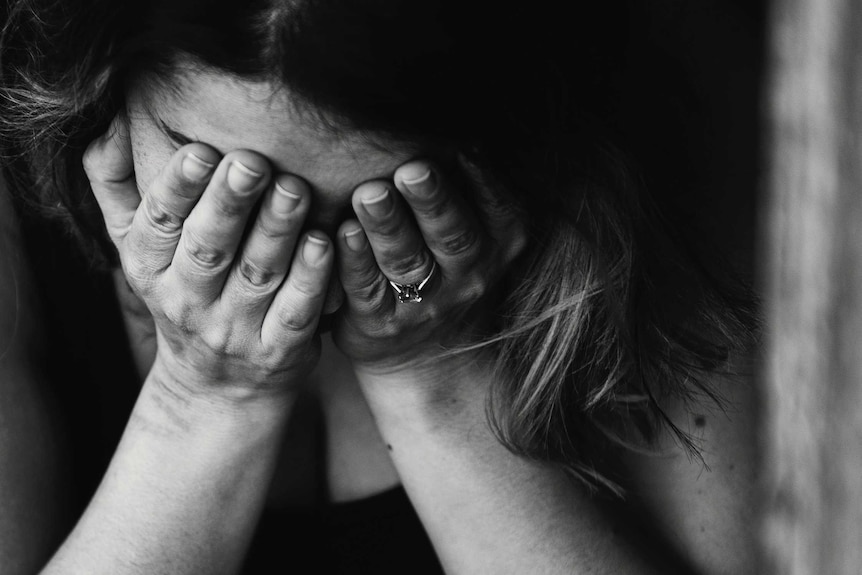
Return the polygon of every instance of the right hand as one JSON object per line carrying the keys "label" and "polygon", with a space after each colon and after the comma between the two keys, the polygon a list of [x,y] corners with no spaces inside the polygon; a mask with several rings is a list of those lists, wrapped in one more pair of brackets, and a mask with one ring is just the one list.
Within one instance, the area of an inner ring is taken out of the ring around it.
{"label": "right hand", "polygon": [[[301,179],[284,173],[271,181],[269,162],[258,154],[246,150],[232,151],[221,158],[217,151],[199,142],[180,147],[146,192],[138,192],[127,124],[119,116],[104,135],[90,144],[84,155],[84,168],[101,209],[109,235],[117,248],[127,281],[155,317],[158,350],[151,374],[178,393],[216,395],[235,400],[289,393],[318,360],[320,343],[316,331],[334,259],[333,248],[324,233],[314,232],[298,236],[311,201],[308,188]],[[252,209],[262,195],[259,212]],[[254,222],[247,227],[248,217],[254,216]]]}

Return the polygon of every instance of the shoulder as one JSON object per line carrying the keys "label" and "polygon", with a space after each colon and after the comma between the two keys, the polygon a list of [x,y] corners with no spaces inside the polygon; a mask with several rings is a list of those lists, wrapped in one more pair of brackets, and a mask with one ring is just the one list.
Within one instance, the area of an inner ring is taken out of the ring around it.
{"label": "shoulder", "polygon": [[655,454],[626,454],[625,465],[633,497],[645,509],[649,519],[670,541],[675,547],[706,573],[753,573],[757,499],[756,454],[756,391],[751,367],[742,364],[733,375],[713,374],[708,382],[720,400],[695,396],[688,400],[677,399],[662,406],[673,424],[690,437],[701,451],[701,458],[693,457],[670,432],[665,432],[658,440],[658,448]]}

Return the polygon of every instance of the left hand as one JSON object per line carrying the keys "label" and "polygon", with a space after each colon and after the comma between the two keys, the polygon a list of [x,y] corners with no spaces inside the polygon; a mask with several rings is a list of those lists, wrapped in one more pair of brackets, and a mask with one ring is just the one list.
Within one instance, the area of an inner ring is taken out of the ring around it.
{"label": "left hand", "polygon": [[[337,270],[345,292],[345,302],[333,322],[334,341],[361,372],[387,374],[409,371],[424,365],[446,348],[469,341],[469,329],[482,319],[484,297],[526,245],[526,230],[514,208],[501,200],[471,165],[460,162],[478,195],[481,214],[470,209],[460,190],[428,161],[416,160],[399,167],[392,181],[372,181],[361,185],[353,194],[353,206],[358,219],[344,222],[337,233],[338,257]],[[404,284],[418,284],[430,275],[430,279],[421,290],[422,302],[400,302],[388,280]]]}

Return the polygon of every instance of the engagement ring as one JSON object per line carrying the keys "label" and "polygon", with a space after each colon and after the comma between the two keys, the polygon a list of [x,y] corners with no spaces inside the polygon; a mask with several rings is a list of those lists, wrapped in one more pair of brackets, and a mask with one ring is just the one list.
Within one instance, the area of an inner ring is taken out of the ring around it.
{"label": "engagement ring", "polygon": [[417,283],[403,284],[390,280],[388,281],[395,292],[398,299],[399,303],[420,303],[423,299],[421,292],[433,275],[437,268],[437,265],[435,260],[430,271],[424,279]]}

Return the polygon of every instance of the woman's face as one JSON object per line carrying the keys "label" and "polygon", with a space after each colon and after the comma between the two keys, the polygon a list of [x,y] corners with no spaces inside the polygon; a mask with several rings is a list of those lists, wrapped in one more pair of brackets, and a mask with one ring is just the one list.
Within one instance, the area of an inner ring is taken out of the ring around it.
{"label": "woman's face", "polygon": [[360,184],[371,179],[391,178],[396,168],[414,155],[407,151],[386,151],[357,134],[337,134],[320,128],[312,117],[297,110],[291,102],[288,90],[268,83],[246,82],[218,72],[189,67],[178,72],[169,88],[164,82],[141,83],[129,91],[127,103],[136,176],[139,189],[144,193],[175,151],[190,141],[199,141],[214,147],[223,154],[236,149],[247,149],[263,155],[270,161],[274,173],[289,172],[302,178],[311,186],[313,201],[307,226],[332,234],[343,220],[353,215],[350,200],[353,190]]}

